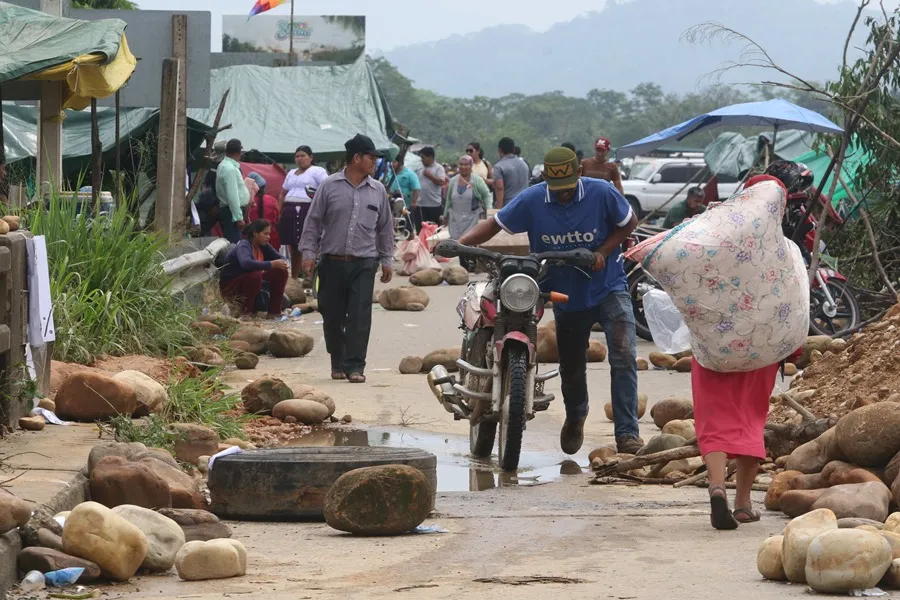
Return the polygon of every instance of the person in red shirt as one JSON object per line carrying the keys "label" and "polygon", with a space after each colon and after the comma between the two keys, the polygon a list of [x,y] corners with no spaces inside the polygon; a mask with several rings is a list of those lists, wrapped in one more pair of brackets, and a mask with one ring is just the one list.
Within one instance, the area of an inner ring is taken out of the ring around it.
{"label": "person in red shirt", "polygon": [[[278,223],[280,215],[277,199],[273,196],[269,195],[266,188],[267,184],[266,180],[256,172],[251,172],[246,179],[248,189],[251,193],[251,202],[249,208],[250,216],[250,220],[263,219],[271,223]],[[275,251],[280,251],[281,246],[278,234],[277,228],[271,228],[269,244]]]}

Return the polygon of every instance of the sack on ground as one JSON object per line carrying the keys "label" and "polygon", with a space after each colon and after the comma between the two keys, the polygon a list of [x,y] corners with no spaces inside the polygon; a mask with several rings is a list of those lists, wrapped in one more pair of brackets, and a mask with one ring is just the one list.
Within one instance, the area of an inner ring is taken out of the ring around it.
{"label": "sack on ground", "polygon": [[785,203],[785,191],[776,182],[765,181],[752,186],[723,204],[675,228],[651,250],[642,245],[643,268],[657,280],[674,301],[691,333],[694,356],[703,367],[719,372],[749,371],[779,362],[804,344],[809,326],[809,285],[804,261],[798,247],[783,236],[781,224]]}

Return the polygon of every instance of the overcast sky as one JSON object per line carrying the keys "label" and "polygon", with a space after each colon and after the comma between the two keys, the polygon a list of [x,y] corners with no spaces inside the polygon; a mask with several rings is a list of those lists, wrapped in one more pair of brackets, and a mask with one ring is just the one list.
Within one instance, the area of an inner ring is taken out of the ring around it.
{"label": "overcast sky", "polygon": [[[492,0],[465,2],[457,0],[391,0],[387,3],[368,0],[301,0],[296,3],[296,15],[365,15],[367,19],[367,50],[371,52],[421,42],[435,41],[456,34],[465,34],[499,24],[522,24],[539,31],[544,31],[557,22],[568,21],[585,12],[600,9],[606,0],[553,0],[552,4],[543,0]],[[150,10],[182,10],[189,6],[191,10],[206,10],[212,12],[212,39],[214,52],[221,49],[221,15],[226,14],[247,14],[256,0],[195,0],[188,2],[181,0],[136,0],[140,8]],[[273,14],[289,14],[289,2],[271,12]],[[816,0],[830,3],[854,0]],[[899,0],[887,0],[886,4],[896,5]]]}

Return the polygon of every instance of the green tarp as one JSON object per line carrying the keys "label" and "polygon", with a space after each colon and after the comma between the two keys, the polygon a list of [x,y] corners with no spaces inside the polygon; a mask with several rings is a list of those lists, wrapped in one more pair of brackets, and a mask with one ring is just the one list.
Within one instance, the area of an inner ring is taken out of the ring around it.
{"label": "green tarp", "polygon": [[[842,168],[842,179],[856,196],[860,196],[855,185],[858,170],[869,163],[870,156],[853,142],[848,149]],[[813,150],[794,159],[798,162],[804,163],[811,169],[815,176],[815,183],[825,196],[830,191],[834,175],[830,176],[826,182],[822,185],[822,177],[825,173],[831,161],[830,157],[827,153]],[[846,217],[853,208],[853,203],[844,187],[838,182],[835,193],[832,199],[832,204],[839,214]]]}
{"label": "green tarp", "polygon": [[[711,170],[715,173],[737,178],[753,165],[758,156],[758,136],[748,137],[732,132],[727,132],[719,135],[704,151],[704,157]],[[797,160],[797,157],[810,151],[814,138],[814,134],[798,131],[784,131],[777,134],[775,152],[778,157],[785,160]],[[767,137],[771,143],[771,133]]]}
{"label": "green tarp", "polygon": [[117,54],[127,24],[119,19],[108,19],[91,22],[57,17],[0,1],[0,84],[62,64],[84,54],[102,53],[111,58]]}
{"label": "green tarp", "polygon": [[213,123],[222,97],[226,90],[230,91],[221,123],[233,125],[218,139],[239,138],[246,150],[256,150],[281,163],[292,163],[295,150],[299,145],[309,145],[315,153],[317,162],[339,159],[344,155],[344,143],[358,133],[369,136],[381,151],[397,150],[391,139],[392,118],[365,59],[350,65],[327,67],[265,67],[242,65],[213,70],[211,74],[211,96],[209,109],[192,109],[188,111],[191,117],[202,122]]}
{"label": "green tarp", "polygon": [[[6,162],[11,163],[35,156],[37,143],[37,109],[33,106],[24,106],[6,102],[3,106],[3,130]],[[70,171],[72,166],[89,160],[91,153],[91,115],[88,111],[67,111],[63,126],[63,156],[65,171]],[[123,150],[127,151],[130,140],[141,136],[150,129],[158,127],[159,109],[145,108],[127,108],[120,111],[120,140]],[[98,111],[98,123],[103,153],[115,150],[115,109],[101,107]],[[188,119],[189,149],[200,147],[204,135],[211,128],[193,119]]]}

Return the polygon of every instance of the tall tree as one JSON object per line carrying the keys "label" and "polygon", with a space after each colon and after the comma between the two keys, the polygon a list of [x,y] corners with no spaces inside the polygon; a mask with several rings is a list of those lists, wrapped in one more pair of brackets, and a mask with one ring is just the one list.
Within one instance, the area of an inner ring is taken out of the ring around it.
{"label": "tall tree", "polygon": [[139,8],[137,3],[127,0],[74,0],[73,4],[73,8],[88,9],[102,9],[125,10],[136,10]]}

